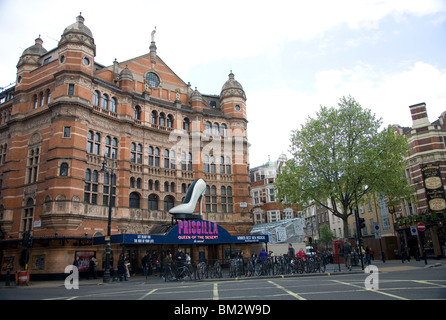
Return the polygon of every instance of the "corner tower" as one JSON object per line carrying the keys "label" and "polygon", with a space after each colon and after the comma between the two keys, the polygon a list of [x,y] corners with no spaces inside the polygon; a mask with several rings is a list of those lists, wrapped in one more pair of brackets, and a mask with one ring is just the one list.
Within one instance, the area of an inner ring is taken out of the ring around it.
{"label": "corner tower", "polygon": [[95,46],[93,35],[91,31],[84,23],[85,20],[81,14],[76,18],[76,22],[65,28],[58,45],[59,50],[59,60],[62,64],[66,62],[66,69],[69,69],[84,72],[92,76],[94,71],[93,65],[96,52],[96,44]]}
{"label": "corner tower", "polygon": [[242,86],[235,78],[234,74],[230,71],[229,78],[225,83],[222,88],[220,96],[220,103],[221,109],[225,115],[230,116],[236,118],[240,118],[247,119],[246,108],[246,96]]}

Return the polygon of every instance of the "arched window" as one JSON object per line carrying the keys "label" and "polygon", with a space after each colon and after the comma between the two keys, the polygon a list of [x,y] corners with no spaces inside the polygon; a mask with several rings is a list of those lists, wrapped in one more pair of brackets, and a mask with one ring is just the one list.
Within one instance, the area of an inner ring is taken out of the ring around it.
{"label": "arched window", "polygon": [[214,123],[213,126],[213,135],[217,136],[220,135],[219,125],[218,123]]}
{"label": "arched window", "polygon": [[136,178],[132,177],[130,179],[130,188],[134,188],[135,186],[135,179]]}
{"label": "arched window", "polygon": [[170,150],[166,149],[164,151],[164,168],[168,169],[169,167],[170,160],[169,155],[169,151]]}
{"label": "arched window", "polygon": [[189,153],[188,156],[188,171],[192,171],[192,153]]}
{"label": "arched window", "polygon": [[226,170],[226,174],[231,174],[231,158],[228,156],[226,156],[225,161]]}
{"label": "arched window", "polygon": [[141,120],[141,110],[140,106],[136,105],[138,106],[135,106],[134,115],[134,119],[139,120]]}
{"label": "arched window", "polygon": [[213,186],[212,187],[206,186],[205,196],[205,200],[206,212],[217,212],[217,201],[216,188],[217,187]]}
{"label": "arched window", "polygon": [[174,207],[174,200],[173,196],[169,195],[167,195],[164,199],[164,211],[168,211],[172,208]]}
{"label": "arched window", "polygon": [[44,97],[43,92],[40,92],[39,97],[39,106],[43,106],[44,104]]}
{"label": "arched window", "polygon": [[131,192],[129,198],[129,208],[140,208],[140,195],[136,192]]}
{"label": "arched window", "polygon": [[33,98],[33,109],[37,109],[38,103],[38,99],[37,95],[34,95]]}
{"label": "arched window", "polygon": [[227,125],[225,124],[221,124],[221,136],[227,136]]}
{"label": "arched window", "polygon": [[115,112],[116,114],[117,110],[117,99],[114,97],[112,97],[110,101],[110,110],[111,112]]}
{"label": "arched window", "polygon": [[154,161],[153,154],[154,156],[154,151],[152,146],[149,146],[148,151],[148,164],[149,166],[153,166],[154,162],[152,161]]}
{"label": "arched window", "polygon": [[155,153],[155,167],[160,167],[160,150],[157,146],[155,149],[154,155]]}
{"label": "arched window", "polygon": [[24,211],[22,221],[22,232],[27,232],[32,230],[33,219],[34,213],[34,201],[32,198],[28,198]]}
{"label": "arched window", "polygon": [[93,105],[95,106],[99,106],[99,99],[100,95],[99,91],[95,90],[93,94]]}
{"label": "arched window", "polygon": [[109,102],[109,98],[107,94],[103,94],[102,97],[102,102],[101,104],[102,108],[107,109],[108,109]]}
{"label": "arched window", "polygon": [[176,163],[175,158],[176,154],[175,156],[175,151],[171,150],[170,153],[170,168],[172,169],[176,169]]}
{"label": "arched window", "polygon": [[208,155],[204,155],[204,171],[205,173],[209,173],[209,169],[210,171],[209,166],[210,166],[209,163],[209,157]]}
{"label": "arched window", "polygon": [[220,158],[220,174],[225,174],[225,171],[224,158],[222,155]]}
{"label": "arched window", "polygon": [[212,134],[211,130],[211,126],[212,126],[210,122],[206,122],[205,127],[205,132],[207,135],[211,135]]}
{"label": "arched window", "polygon": [[213,156],[211,156],[210,159],[210,173],[216,173],[215,157]]}
{"label": "arched window", "polygon": [[137,162],[136,161],[136,145],[133,141],[131,144],[131,150],[130,161],[133,163]]}
{"label": "arched window", "polygon": [[94,148],[93,153],[97,155],[101,154],[100,153],[100,139],[101,137],[100,133],[96,133],[94,137]]}
{"label": "arched window", "polygon": [[151,114],[151,124],[156,125],[158,122],[158,115],[156,111],[154,109]]}
{"label": "arched window", "polygon": [[47,89],[46,92],[46,104],[49,104],[51,99],[51,93],[50,89]]}
{"label": "arched window", "polygon": [[173,126],[173,117],[170,113],[167,117],[167,126],[168,128],[172,128]]}
{"label": "arched window", "polygon": [[65,162],[63,162],[60,167],[60,170],[59,175],[62,176],[68,176],[68,164]]}
{"label": "arched window", "polygon": [[159,125],[163,127],[165,126],[165,114],[161,112],[159,116]]}
{"label": "arched window", "polygon": [[190,120],[188,118],[184,118],[183,121],[183,130],[187,131],[188,133],[190,130]]}
{"label": "arched window", "polygon": [[232,187],[228,186],[227,189],[227,211],[228,213],[232,213],[233,211],[233,204],[232,191]]}
{"label": "arched window", "polygon": [[154,194],[150,194],[148,198],[148,209],[151,210],[158,210],[158,196]]}
{"label": "arched window", "polygon": [[227,199],[226,188],[227,187],[223,186],[221,188],[221,209],[222,213],[227,213]]}

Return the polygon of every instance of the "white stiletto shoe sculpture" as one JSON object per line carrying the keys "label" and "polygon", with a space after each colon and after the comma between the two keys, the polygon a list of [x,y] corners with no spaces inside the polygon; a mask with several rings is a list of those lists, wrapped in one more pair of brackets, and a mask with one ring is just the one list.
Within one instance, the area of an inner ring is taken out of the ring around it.
{"label": "white stiletto shoe sculpture", "polygon": [[[186,196],[182,204],[179,205],[170,209],[169,213],[173,215],[175,219],[184,219],[188,220],[193,219],[202,219],[202,202],[203,198],[206,188],[206,182],[202,179],[198,179],[193,182],[188,189]],[[199,201],[199,215],[194,215],[195,208],[198,201]]]}

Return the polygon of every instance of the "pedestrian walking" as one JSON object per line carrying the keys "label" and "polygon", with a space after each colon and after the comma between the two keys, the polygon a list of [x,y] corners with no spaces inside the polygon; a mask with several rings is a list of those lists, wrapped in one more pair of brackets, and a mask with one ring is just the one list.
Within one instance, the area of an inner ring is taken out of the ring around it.
{"label": "pedestrian walking", "polygon": [[409,263],[410,261],[410,257],[407,253],[407,248],[405,244],[403,243],[401,243],[401,249],[400,247],[401,255],[402,262],[403,264],[406,259]]}
{"label": "pedestrian walking", "polygon": [[287,254],[289,259],[293,259],[295,256],[295,251],[293,247],[292,248],[292,243],[289,243],[288,246],[288,250]]}
{"label": "pedestrian walking", "polygon": [[143,275],[146,276],[148,275],[148,270],[149,258],[147,254],[145,254],[141,261],[143,270]]}
{"label": "pedestrian walking", "polygon": [[98,278],[97,273],[97,265],[95,257],[94,256],[90,259],[87,275],[87,281],[91,276],[95,279],[97,279]]}
{"label": "pedestrian walking", "polygon": [[164,269],[164,273],[165,279],[166,281],[168,277],[166,276],[169,275],[172,279],[173,277],[174,279],[172,270],[173,264],[172,254],[170,253],[169,253],[164,260],[163,265]]}
{"label": "pedestrian walking", "polygon": [[352,247],[349,241],[348,241],[346,237],[344,240],[343,248],[344,262],[347,269],[351,271],[352,266],[351,265],[351,255]]}
{"label": "pedestrian walking", "polygon": [[124,256],[122,255],[121,254],[120,260],[118,266],[118,274],[121,282],[122,281],[128,281],[127,278],[127,273],[126,260]]}
{"label": "pedestrian walking", "polygon": [[365,261],[369,266],[371,263],[371,254],[370,249],[367,244],[365,251]]}

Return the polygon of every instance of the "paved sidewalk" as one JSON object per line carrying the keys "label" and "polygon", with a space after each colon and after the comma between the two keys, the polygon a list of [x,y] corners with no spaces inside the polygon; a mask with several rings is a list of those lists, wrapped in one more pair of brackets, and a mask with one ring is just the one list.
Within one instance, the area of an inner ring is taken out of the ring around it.
{"label": "paved sidewalk", "polygon": [[[434,259],[428,259],[426,265],[424,260],[417,261],[415,260],[406,261],[403,263],[399,260],[388,260],[384,263],[380,260],[375,260],[370,264],[377,267],[380,272],[387,272],[419,269],[437,267],[446,265],[446,260],[442,259],[438,260]],[[325,275],[330,274],[330,275],[354,273],[363,273],[361,265],[353,267],[351,272],[342,264],[331,264],[326,266],[326,270]],[[46,281],[30,281],[29,287],[63,287],[65,284],[65,280],[50,280]],[[159,274],[146,277],[142,275],[131,276],[128,281],[131,282],[142,282],[159,283],[164,282],[164,279],[159,277]],[[90,285],[115,285],[121,282],[111,279],[109,283],[104,283],[102,278],[88,280],[81,278],[79,281],[79,286]],[[325,273],[315,273],[307,274],[305,273],[301,275],[285,275],[282,277],[290,277],[323,276]],[[215,279],[201,280],[204,281],[221,281],[236,280],[233,278],[225,277],[220,279]],[[255,279],[260,277],[251,277],[249,278],[241,277],[238,279]],[[15,287],[17,286],[15,282],[11,281],[10,286]],[[0,286],[4,287],[6,283],[2,282]],[[280,275],[278,276],[269,276],[272,277],[281,277]],[[23,288],[27,286],[19,286]]]}

